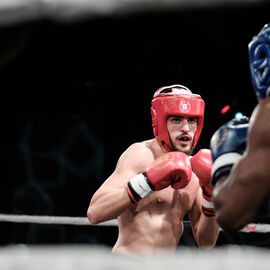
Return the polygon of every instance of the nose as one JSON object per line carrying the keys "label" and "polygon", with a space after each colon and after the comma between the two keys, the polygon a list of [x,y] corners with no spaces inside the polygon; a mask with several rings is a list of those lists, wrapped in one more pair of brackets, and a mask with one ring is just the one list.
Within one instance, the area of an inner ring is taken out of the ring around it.
{"label": "nose", "polygon": [[187,120],[183,120],[181,128],[181,131],[186,132],[188,132],[190,130],[190,126],[188,121]]}

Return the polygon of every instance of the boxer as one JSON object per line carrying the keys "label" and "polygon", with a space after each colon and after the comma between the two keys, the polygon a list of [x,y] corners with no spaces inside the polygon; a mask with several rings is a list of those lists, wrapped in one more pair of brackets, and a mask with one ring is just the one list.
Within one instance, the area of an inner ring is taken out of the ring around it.
{"label": "boxer", "polygon": [[249,45],[249,55],[251,76],[254,89],[258,100],[258,104],[253,112],[250,121],[246,116],[239,119],[233,119],[218,129],[211,139],[210,147],[212,151],[212,157],[214,162],[212,170],[212,185],[215,187],[213,195],[213,200],[216,212],[217,221],[224,230],[233,231],[237,231],[255,219],[262,220],[262,219],[270,221],[269,201],[270,191],[270,165],[269,161],[270,153],[270,120],[269,122],[270,111],[270,24],[266,24],[258,35],[253,38]]}
{"label": "boxer", "polygon": [[160,88],[155,92],[152,102],[151,110],[154,138],[141,142],[135,143],[128,147],[120,157],[114,171],[95,193],[91,199],[87,214],[91,224],[96,224],[116,218],[118,219],[119,231],[118,238],[113,248],[113,253],[122,254],[150,254],[160,251],[175,251],[183,233],[183,220],[186,214],[188,215],[195,239],[199,247],[210,248],[215,245],[219,231],[219,227],[215,220],[212,199],[212,186],[210,185],[212,164],[212,157],[209,149],[202,149],[196,155],[192,156],[192,152],[198,141],[202,130],[204,118],[204,100],[198,95],[193,93],[183,85],[173,85]]}

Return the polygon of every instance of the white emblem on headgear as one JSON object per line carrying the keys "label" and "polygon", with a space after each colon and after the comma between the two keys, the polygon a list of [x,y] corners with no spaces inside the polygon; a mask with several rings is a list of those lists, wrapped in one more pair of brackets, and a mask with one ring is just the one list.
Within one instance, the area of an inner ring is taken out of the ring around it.
{"label": "white emblem on headgear", "polygon": [[191,106],[189,102],[185,101],[183,102],[182,102],[179,104],[179,108],[181,112],[186,113],[190,111],[191,110]]}

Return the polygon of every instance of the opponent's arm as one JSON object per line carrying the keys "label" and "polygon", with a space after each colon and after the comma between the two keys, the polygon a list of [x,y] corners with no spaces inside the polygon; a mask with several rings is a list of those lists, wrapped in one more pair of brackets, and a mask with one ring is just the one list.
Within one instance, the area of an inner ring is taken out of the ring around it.
{"label": "opponent's arm", "polygon": [[[213,171],[213,179],[215,186],[213,196],[213,200],[216,210],[216,214],[217,220],[223,229],[230,230],[239,230],[247,224],[252,221],[258,210],[261,204],[269,194],[270,188],[270,168],[269,164],[270,148],[269,133],[270,135],[270,124],[269,120],[270,110],[270,99],[268,98],[261,102],[256,112],[253,116],[249,128],[246,151],[240,150],[241,148],[237,147],[237,141],[239,144],[239,128],[230,130],[233,131],[231,140],[225,140],[223,144],[230,148],[229,152],[234,153],[238,150],[241,155],[238,161],[225,174],[215,177],[215,171]],[[214,139],[212,147],[216,149],[221,149],[216,145]],[[216,169],[219,169],[217,165]]]}
{"label": "opponent's arm", "polygon": [[193,205],[192,210],[189,215],[194,237],[199,246],[205,248],[212,248],[216,243],[219,231],[219,227],[216,221],[214,207],[212,201],[212,195],[213,189],[210,183],[211,181],[211,176],[212,162],[211,151],[208,149],[202,149],[195,155],[191,159],[192,170],[198,178],[201,189],[199,189],[197,196]]}

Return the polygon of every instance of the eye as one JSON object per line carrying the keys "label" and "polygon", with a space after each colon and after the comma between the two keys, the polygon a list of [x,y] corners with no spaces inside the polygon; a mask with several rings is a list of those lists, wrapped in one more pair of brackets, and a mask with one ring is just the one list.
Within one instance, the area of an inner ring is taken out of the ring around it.
{"label": "eye", "polygon": [[181,119],[180,117],[173,117],[172,120],[172,122],[177,123],[178,123],[182,120]]}
{"label": "eye", "polygon": [[194,124],[192,123],[197,123],[198,122],[198,118],[194,117],[190,117],[188,121],[190,122],[188,123]]}

